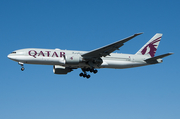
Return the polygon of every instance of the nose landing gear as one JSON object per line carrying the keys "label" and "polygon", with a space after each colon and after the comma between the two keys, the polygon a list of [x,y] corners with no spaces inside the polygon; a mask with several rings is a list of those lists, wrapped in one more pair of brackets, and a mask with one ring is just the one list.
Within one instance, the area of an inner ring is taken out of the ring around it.
{"label": "nose landing gear", "polygon": [[21,71],[24,71],[25,68],[23,67],[22,66]]}
{"label": "nose landing gear", "polygon": [[24,65],[24,63],[20,62],[17,64],[21,65],[22,69],[21,67],[21,71],[24,71],[25,70]]}

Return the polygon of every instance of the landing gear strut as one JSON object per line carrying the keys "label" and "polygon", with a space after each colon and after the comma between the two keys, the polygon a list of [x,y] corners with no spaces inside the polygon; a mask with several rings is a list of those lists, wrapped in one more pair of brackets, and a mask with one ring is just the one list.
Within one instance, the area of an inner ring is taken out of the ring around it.
{"label": "landing gear strut", "polygon": [[78,74],[80,75],[78,76],[83,77],[85,78],[85,76],[88,80],[90,77],[90,75],[86,73],[89,71],[92,73],[93,72],[95,74],[99,71],[93,68],[82,68],[83,73]]}
{"label": "landing gear strut", "polygon": [[20,62],[17,64],[21,65],[22,69],[21,67],[21,71],[24,71],[25,67],[24,69],[24,63]]}

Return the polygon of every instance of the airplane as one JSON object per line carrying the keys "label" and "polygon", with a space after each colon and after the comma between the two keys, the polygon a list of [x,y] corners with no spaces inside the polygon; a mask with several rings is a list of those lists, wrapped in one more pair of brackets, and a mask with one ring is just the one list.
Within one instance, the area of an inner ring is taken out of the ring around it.
{"label": "airplane", "polygon": [[81,68],[82,72],[78,75],[81,77],[87,78],[90,78],[90,75],[86,73],[88,72],[96,74],[99,71],[96,69],[106,68],[121,69],[130,68],[149,65],[161,63],[164,60],[160,59],[163,58],[167,56],[174,54],[172,53],[167,53],[162,55],[156,56],[154,56],[155,54],[161,39],[162,35],[161,33],[156,33],[138,52],[134,54],[133,54],[111,53],[123,46],[126,42],[139,35],[143,33],[138,33],[131,36],[113,43],[99,48],[91,51],[78,51],[70,50],[50,49],[28,48],[14,51],[7,56],[10,59],[17,62],[22,67],[21,70],[24,71],[24,64],[32,64],[49,65],[53,65],[53,70],[54,74],[66,74],[74,70],[74,69]]}

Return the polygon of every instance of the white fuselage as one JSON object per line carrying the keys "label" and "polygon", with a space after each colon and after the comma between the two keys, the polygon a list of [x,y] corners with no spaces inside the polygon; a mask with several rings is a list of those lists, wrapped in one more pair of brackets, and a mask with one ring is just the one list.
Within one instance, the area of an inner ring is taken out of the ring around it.
{"label": "white fuselage", "polygon": [[124,45],[124,43],[141,34],[143,33],[138,33],[133,35],[105,46],[89,51],[79,51],[69,50],[51,49],[29,48],[18,50],[15,51],[8,55],[8,58],[15,61],[20,65],[21,65],[21,70],[24,71],[24,64],[34,64],[49,65],[53,65],[53,70],[54,74],[66,74],[74,70],[74,69],[81,68],[82,72],[78,75],[81,77],[88,78],[86,79],[90,78],[90,75],[86,73],[88,72],[96,74],[98,72],[97,68],[109,68],[120,69],[136,67],[154,64],[161,63],[163,58],[167,56],[174,54],[172,53],[167,53],[162,55],[156,56],[155,55],[157,49],[162,36],[162,34],[160,33],[156,33],[139,51],[135,54],[128,54],[112,53],[116,50],[119,50],[120,47]]}
{"label": "white fuselage", "polygon": [[[89,67],[89,65],[84,62],[83,61],[83,57],[82,59],[81,55],[87,52],[85,51],[76,51],[72,50],[48,49],[43,49],[31,48],[27,48],[29,49],[25,49],[17,50],[8,55],[8,58],[21,63],[30,64],[52,65],[60,65],[66,67],[74,68],[78,68]],[[110,56],[103,57],[101,58],[103,62],[102,63],[100,66],[95,66],[95,68],[114,68],[118,69],[135,67],[147,65],[150,65],[143,60],[150,58],[148,56],[142,55],[123,54],[115,53],[111,53]],[[65,56],[73,56],[71,57],[72,59],[74,55],[79,57],[80,62],[77,64],[70,64],[66,63]]]}

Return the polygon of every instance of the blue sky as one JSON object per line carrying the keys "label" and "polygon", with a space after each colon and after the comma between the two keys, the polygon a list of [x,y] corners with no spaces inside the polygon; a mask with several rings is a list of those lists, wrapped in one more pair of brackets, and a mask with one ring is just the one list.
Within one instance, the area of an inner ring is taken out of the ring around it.
{"label": "blue sky", "polygon": [[[28,1],[0,0],[0,15],[1,65],[0,70],[1,74],[0,83],[0,118],[3,119],[61,119],[118,119],[176,119],[180,118],[180,79],[179,46],[180,42],[179,37],[180,29],[179,0],[167,0],[161,1],[153,0],[149,1],[139,0],[134,1],[126,0],[62,0],[34,0]],[[21,72],[19,64],[8,59],[6,55],[15,50],[25,48],[54,48],[89,51],[119,40],[139,32],[145,33],[127,42],[117,53],[127,53],[134,54],[156,33],[164,33],[156,54],[157,55],[169,52],[174,52],[174,55],[164,58],[164,63],[155,65],[129,69],[101,69],[97,74],[93,74],[89,80],[79,77],[80,69],[75,70],[67,75],[56,75],[52,73],[53,66],[33,65],[25,65],[25,71]]]}

